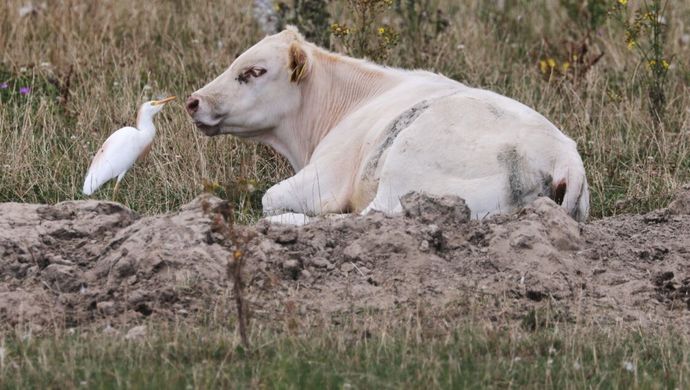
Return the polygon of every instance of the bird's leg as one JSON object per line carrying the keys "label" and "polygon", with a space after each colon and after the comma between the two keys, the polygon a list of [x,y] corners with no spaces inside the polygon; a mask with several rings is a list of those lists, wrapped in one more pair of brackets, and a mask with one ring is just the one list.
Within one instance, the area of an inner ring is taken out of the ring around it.
{"label": "bird's leg", "polygon": [[119,186],[120,180],[117,180],[113,190],[112,197],[112,201],[116,201],[116,197]]}
{"label": "bird's leg", "polygon": [[112,196],[112,200],[115,201],[116,196],[120,181],[123,179],[127,171],[125,170],[124,172],[117,176],[116,183],[113,192]]}

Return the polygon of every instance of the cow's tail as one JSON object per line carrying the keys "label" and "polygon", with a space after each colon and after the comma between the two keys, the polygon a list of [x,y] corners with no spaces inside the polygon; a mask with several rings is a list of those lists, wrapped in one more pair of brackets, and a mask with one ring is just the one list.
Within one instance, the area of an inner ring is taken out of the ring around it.
{"label": "cow's tail", "polygon": [[564,208],[575,220],[583,222],[586,220],[589,214],[589,190],[583,163],[579,155],[575,152],[573,155],[567,156],[557,163],[553,173],[552,190],[552,198]]}

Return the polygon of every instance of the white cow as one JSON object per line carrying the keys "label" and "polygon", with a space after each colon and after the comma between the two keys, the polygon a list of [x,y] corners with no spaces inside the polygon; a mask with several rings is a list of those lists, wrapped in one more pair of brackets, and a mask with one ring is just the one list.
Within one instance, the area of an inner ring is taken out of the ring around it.
{"label": "white cow", "polygon": [[187,102],[187,110],[200,130],[207,135],[230,134],[268,144],[288,159],[297,174],[269,188],[263,199],[263,211],[268,216],[283,214],[294,217],[376,210],[394,214],[401,211],[400,196],[412,191],[434,194],[454,194],[464,198],[475,218],[513,210],[541,196],[549,196],[558,202],[576,219],[582,221],[588,217],[589,195],[583,164],[574,142],[540,114],[519,102],[486,90],[472,88],[438,74],[389,68],[329,52],[305,41],[295,28],[265,38],[237,58],[223,74],[191,95]]}

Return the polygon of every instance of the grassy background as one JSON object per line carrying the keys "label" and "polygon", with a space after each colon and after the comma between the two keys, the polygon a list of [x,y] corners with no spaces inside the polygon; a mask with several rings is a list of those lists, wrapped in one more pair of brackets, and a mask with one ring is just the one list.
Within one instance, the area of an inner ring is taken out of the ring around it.
{"label": "grassy background", "polygon": [[[133,124],[138,103],[171,93],[181,97],[156,118],[159,133],[150,159],[134,168],[125,179],[121,201],[141,213],[155,213],[173,209],[202,191],[205,180],[231,186],[248,221],[260,209],[260,191],[292,173],[284,160],[266,148],[241,142],[229,137],[209,139],[196,132],[180,104],[188,95],[223,71],[236,56],[264,35],[252,20],[249,1],[133,1],[102,2],[74,1],[49,2],[46,9],[25,17],[17,17],[24,0],[10,0],[0,3],[0,82],[8,82],[9,88],[0,91],[0,201],[53,202],[84,197],[79,192],[91,157],[110,132],[126,124]],[[549,82],[539,70],[539,60],[562,55],[562,50],[583,30],[558,1],[506,1],[504,10],[496,7],[497,2],[473,0],[464,2],[430,1],[439,6],[450,26],[430,41],[408,31],[386,60],[389,65],[432,69],[471,85],[492,89],[532,106],[576,139],[584,159],[592,191],[592,216],[598,217],[625,212],[641,212],[665,205],[676,188],[689,180],[690,98],[690,48],[683,40],[689,29],[690,3],[672,1],[666,14],[669,28],[667,50],[674,55],[667,82],[668,114],[663,129],[656,132],[648,110],[644,75],[647,71],[633,51],[626,49],[624,31],[616,23],[607,22],[591,37],[590,52],[604,52],[602,60],[577,82],[556,79]],[[348,20],[343,1],[330,4],[339,21]],[[101,198],[110,197],[111,185],[96,195]],[[21,86],[31,86],[29,96],[17,93]],[[392,11],[383,13],[383,21],[391,21]],[[243,191],[249,187],[258,189],[257,194]]]}
{"label": "grassy background", "polygon": [[[82,199],[81,188],[91,157],[111,132],[122,126],[134,124],[137,106],[144,101],[174,93],[180,100],[170,104],[156,119],[158,133],[153,152],[144,164],[138,164],[125,178],[122,202],[142,213],[154,213],[173,209],[201,193],[205,179],[212,182],[251,181],[267,185],[289,174],[286,163],[266,148],[241,143],[229,137],[209,139],[197,132],[184,111],[182,104],[189,94],[224,70],[232,60],[260,36],[245,5],[229,0],[223,4],[189,1],[128,1],[106,2],[74,1],[50,2],[48,8],[35,15],[19,18],[18,9],[26,2],[10,0],[0,4],[0,82],[7,81],[10,88],[1,92],[0,119],[0,201],[39,202],[51,203],[71,199]],[[34,89],[24,97],[16,91],[27,84]],[[96,196],[109,199],[112,185]]]}

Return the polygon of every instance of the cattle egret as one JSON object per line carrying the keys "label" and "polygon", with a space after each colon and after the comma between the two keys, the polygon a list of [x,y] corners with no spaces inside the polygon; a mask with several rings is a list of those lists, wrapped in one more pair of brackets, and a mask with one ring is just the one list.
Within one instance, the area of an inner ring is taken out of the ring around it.
{"label": "cattle egret", "polygon": [[161,100],[150,101],[142,104],[138,111],[136,127],[123,127],[109,136],[94,157],[87,173],[82,191],[86,195],[91,195],[102,185],[112,179],[118,177],[112,194],[114,199],[119,183],[135,162],[144,157],[150,150],[156,132],[153,122],[153,118],[163,107],[168,102],[174,100],[175,95]]}

